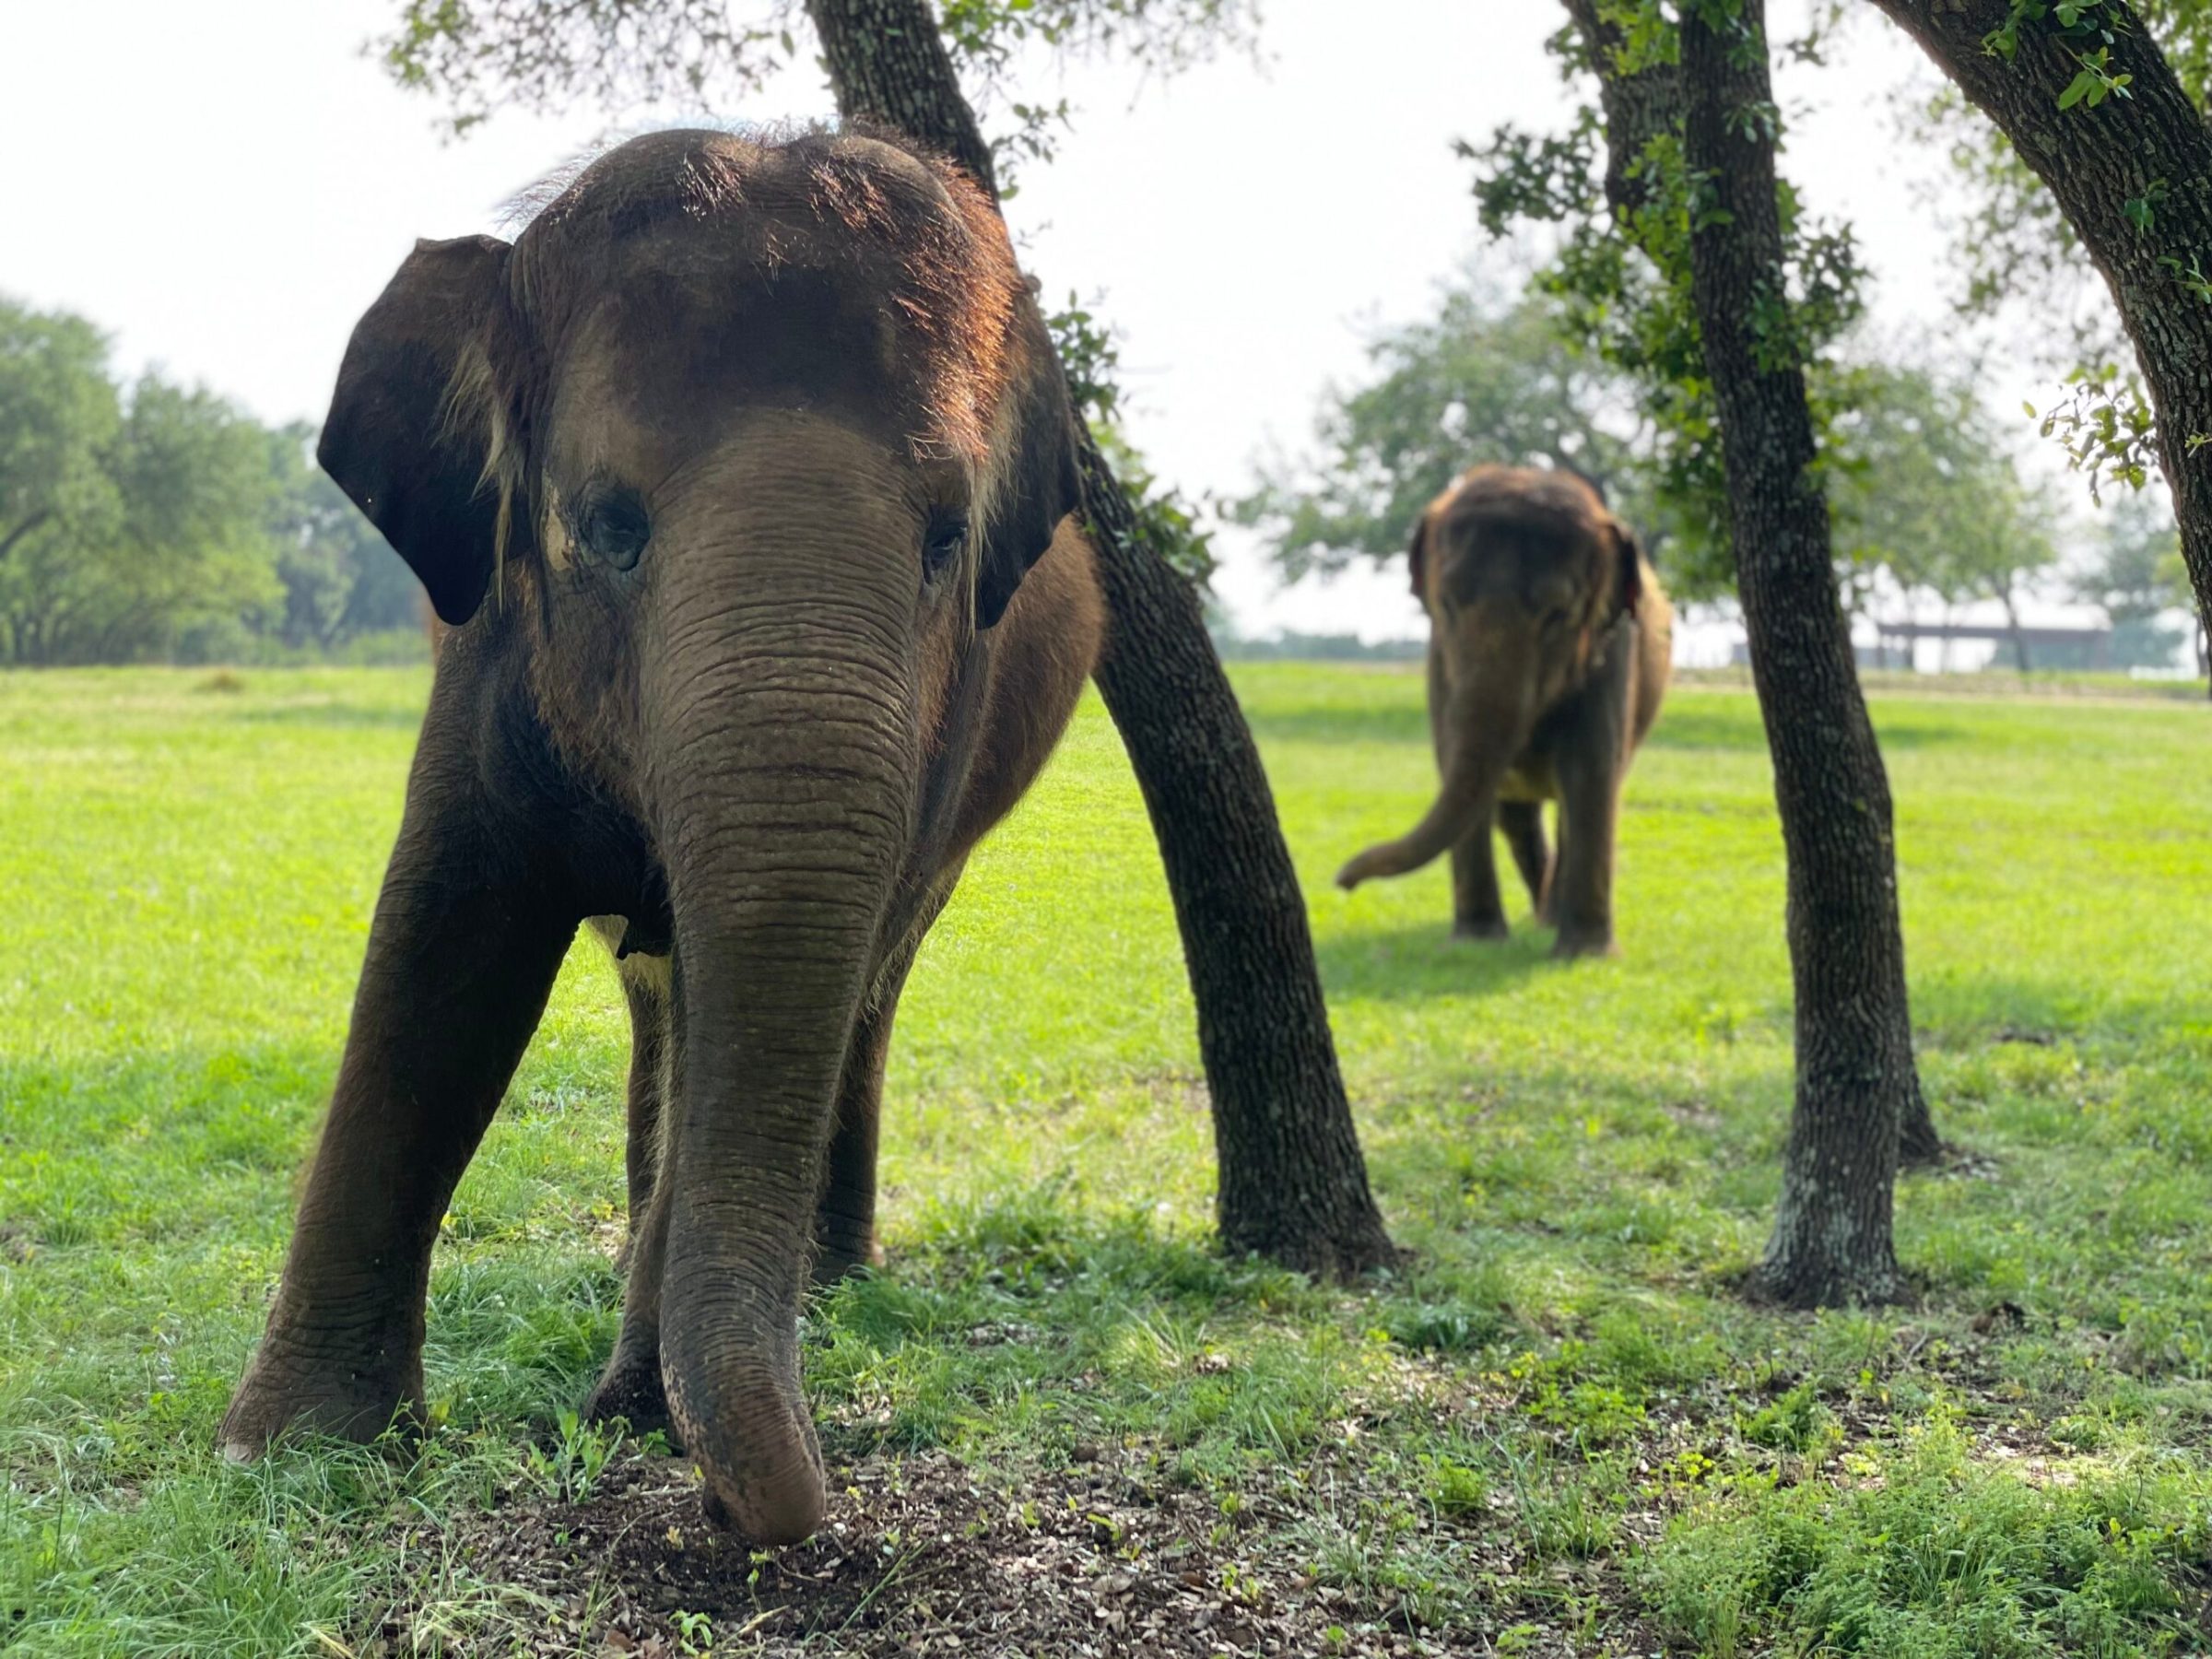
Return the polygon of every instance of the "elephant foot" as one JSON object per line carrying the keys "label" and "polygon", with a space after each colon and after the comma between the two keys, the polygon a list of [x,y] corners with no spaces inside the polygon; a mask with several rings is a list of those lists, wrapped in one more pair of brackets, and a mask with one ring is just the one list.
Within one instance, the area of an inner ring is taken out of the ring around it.
{"label": "elephant foot", "polygon": [[641,1436],[657,1431],[665,1437],[673,1452],[682,1450],[669,1408],[656,1354],[639,1354],[618,1347],[586,1402],[582,1414],[586,1421],[601,1425],[618,1418],[624,1420],[633,1435]]}
{"label": "elephant foot", "polygon": [[1477,919],[1456,919],[1453,928],[1453,937],[1459,939],[1488,941],[1501,941],[1510,937],[1510,924],[1503,917]]}
{"label": "elephant foot", "polygon": [[1558,959],[1586,958],[1618,958],[1620,954],[1619,947],[1610,933],[1595,933],[1577,932],[1562,929],[1556,941],[1551,955]]}
{"label": "elephant foot", "polygon": [[827,1289],[865,1269],[881,1268],[886,1257],[881,1246],[871,1231],[855,1235],[848,1233],[827,1234],[818,1240],[812,1268],[812,1282],[817,1288]]}
{"label": "elephant foot", "polygon": [[218,1431],[218,1450],[232,1463],[253,1463],[288,1433],[325,1434],[364,1444],[376,1441],[396,1423],[411,1432],[421,1425],[416,1404],[421,1393],[418,1367],[399,1368],[379,1359],[369,1363],[304,1354],[298,1340],[272,1336],[266,1337],[237,1389]]}

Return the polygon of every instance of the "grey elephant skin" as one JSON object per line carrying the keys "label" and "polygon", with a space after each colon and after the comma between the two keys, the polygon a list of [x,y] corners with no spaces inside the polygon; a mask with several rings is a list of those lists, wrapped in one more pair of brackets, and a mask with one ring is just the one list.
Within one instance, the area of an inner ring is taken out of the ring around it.
{"label": "grey elephant skin", "polygon": [[978,839],[1016,803],[1058,740],[1100,647],[1102,613],[1089,547],[1066,516],[1077,500],[1075,417],[1058,365],[991,200],[950,166],[865,133],[811,134],[768,141],[681,130],[626,143],[557,188],[512,243],[484,237],[418,244],[352,335],[321,445],[322,463],[418,572],[446,629],[398,837],[377,905],[339,1076],[266,1331],[221,1428],[223,1450],[250,1458],[293,1428],[373,1438],[419,1405],[428,1267],[440,1219],[530,1037],[578,924],[595,917],[619,955],[636,1034],[629,1090],[631,1238],[622,1331],[591,1409],[667,1430],[701,1467],[708,1515],[764,1543],[808,1535],[825,1507],[820,1453],[800,1384],[796,1319],[809,1276],[834,1277],[872,1253],[877,1130],[886,1048],[906,970]]}
{"label": "grey elephant skin", "polygon": [[[1335,877],[1347,891],[1371,878],[1406,874],[1450,853],[1455,935],[1490,940],[1508,935],[1494,854],[1493,830],[1503,831],[1540,920],[1557,924],[1557,956],[1616,954],[1612,894],[1621,789],[1633,754],[1655,722],[1671,674],[1673,610],[1636,536],[1584,479],[1567,472],[1486,465],[1470,469],[1429,505],[1409,547],[1412,586],[1430,618],[1427,699],[1441,785],[1430,809],[1405,837],[1363,850]],[[1545,838],[1544,802],[1559,806],[1557,856]]]}

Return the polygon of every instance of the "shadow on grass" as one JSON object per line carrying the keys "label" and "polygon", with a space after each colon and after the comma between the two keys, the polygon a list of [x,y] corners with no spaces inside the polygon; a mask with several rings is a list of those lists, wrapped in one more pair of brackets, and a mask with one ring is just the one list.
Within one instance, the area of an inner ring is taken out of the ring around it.
{"label": "shadow on grass", "polygon": [[1492,941],[1454,938],[1448,920],[1441,916],[1433,923],[1364,933],[1336,934],[1318,943],[1316,953],[1324,986],[1330,994],[1392,999],[1423,999],[1439,994],[1485,994],[1504,989],[1538,972],[1572,971],[1574,963],[1557,961],[1549,955],[1555,934],[1525,918],[1516,921],[1510,939]]}
{"label": "shadow on grass", "polygon": [[[1724,751],[1763,755],[1767,747],[1756,701],[1748,698],[1728,700],[1703,698],[1687,701],[1677,699],[1665,706],[1646,743],[1647,747],[1686,751]],[[1886,749],[1905,751],[1941,747],[1978,745],[1986,742],[1986,733],[1920,710],[1891,708],[1877,711],[1879,743]]]}
{"label": "shadow on grass", "polygon": [[1999,1045],[2053,1046],[2081,1042],[2155,1041],[2201,1028],[2205,1018],[2203,999],[2179,984],[2170,996],[2118,994],[2063,971],[2057,963],[2052,974],[1948,973],[1913,982],[1912,1011],[1915,1032],[1928,1045],[1951,1050],[1972,1050]]}

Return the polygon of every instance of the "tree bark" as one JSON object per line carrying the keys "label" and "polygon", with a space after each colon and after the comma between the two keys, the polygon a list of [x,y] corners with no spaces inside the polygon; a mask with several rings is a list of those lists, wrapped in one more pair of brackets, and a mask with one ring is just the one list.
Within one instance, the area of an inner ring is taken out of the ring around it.
{"label": "tree bark", "polygon": [[2202,262],[2212,258],[2212,131],[2164,58],[2150,29],[2124,0],[2107,0],[2095,16],[2116,35],[2107,69],[2133,76],[2125,96],[2059,109],[2058,100],[2081,66],[2048,20],[2022,20],[2016,56],[2009,62],[1984,50],[1983,41],[2009,19],[2010,0],[1871,0],[1917,42],[1968,99],[1990,117],[2044,182],[2111,288],[2153,402],[2161,466],[2173,495],[2184,558],[2200,606],[2212,611],[2212,447],[2190,448],[2192,440],[2212,436],[2212,293],[2190,291],[2212,274]]}
{"label": "tree bark", "polygon": [[53,516],[51,510],[41,509],[33,512],[0,539],[0,559],[5,559],[26,537],[38,529]]}
{"label": "tree bark", "polygon": [[[1799,480],[1819,508],[1818,564],[1794,572],[1814,605],[1808,626],[1835,632],[1830,650],[1840,650],[1841,682],[1827,690],[1853,710],[1879,789],[1881,831],[1845,854],[1869,861],[1853,883],[1887,893],[1885,934],[1872,948],[1895,964],[1889,985],[1865,1012],[1902,1045],[1896,1142],[1900,1161],[1912,1165],[1936,1164],[1946,1153],[1911,1057],[1909,1009],[1902,966],[1902,945],[1895,901],[1895,866],[1886,777],[1858,684],[1849,627],[1833,569],[1824,505],[1816,484],[1808,477]],[[1597,76],[1607,148],[1606,198],[1616,222],[1631,241],[1637,238],[1636,214],[1645,204],[1649,188],[1636,168],[1652,140],[1683,132],[1686,114],[1685,71],[1661,62],[1625,75],[1619,70],[1622,31],[1601,13],[1599,0],[1561,0],[1582,39],[1590,69]],[[1792,722],[1822,706],[1818,700],[1791,701],[1793,688],[1773,691],[1759,669],[1759,628],[1753,620],[1745,550],[1751,546],[1754,564],[1770,565],[1776,558],[1808,557],[1801,550],[1753,547],[1745,536],[1760,534],[1737,522],[1733,535],[1755,685],[1772,748],[1777,721]],[[1796,958],[1797,905],[1792,897],[1793,960],[1799,991],[1799,1117],[1806,1110],[1805,973]],[[1780,260],[1778,217],[1772,197],[1774,161],[1771,144],[1761,145],[1767,194],[1764,218],[1772,229],[1772,258]],[[1813,439],[1801,375],[1796,375],[1794,401],[1808,453]],[[1777,755],[1777,800],[1789,841],[1793,802],[1785,795]],[[1762,13],[1750,15],[1759,25],[1757,78],[1767,79]],[[1793,896],[1799,859],[1792,849]],[[1832,729],[1846,743],[1849,727]]]}
{"label": "tree bark", "polygon": [[2019,671],[2025,676],[2031,672],[2030,657],[2018,611],[2017,597],[2008,584],[2000,596],[2006,618]]}
{"label": "tree bark", "polygon": [[1692,295],[1718,410],[1739,585],[1788,855],[1788,929],[1795,991],[1796,1098],[1786,1147],[1782,1206],[1757,1278],[1763,1291],[1794,1307],[1894,1300],[1908,1291],[1892,1246],[1892,1194],[1900,1122],[1918,1091],[1906,997],[1887,777],[1855,675],[1849,631],[1837,596],[1826,504],[1815,472],[1815,437],[1795,351],[1776,354],[1757,321],[1782,315],[1785,292],[1762,0],[1737,0],[1737,17],[1717,29],[1699,6],[1685,6],[1680,36],[1685,167],[1712,193],[1691,231]]}
{"label": "tree bark", "polygon": [[[1253,736],[1207,635],[1195,590],[1136,538],[1130,500],[1095,444],[1084,439],[1084,512],[1096,549],[1111,619],[1110,646],[1095,677],[1127,749],[1150,814],[1182,934],[1210,1096],[1218,1167],[1217,1213],[1223,1245],[1327,1277],[1349,1276],[1397,1259],[1371,1191],[1329,1026],[1303,900]],[[991,155],[959,86],[927,0],[806,0],[842,114],[897,129],[948,155],[996,193]]]}

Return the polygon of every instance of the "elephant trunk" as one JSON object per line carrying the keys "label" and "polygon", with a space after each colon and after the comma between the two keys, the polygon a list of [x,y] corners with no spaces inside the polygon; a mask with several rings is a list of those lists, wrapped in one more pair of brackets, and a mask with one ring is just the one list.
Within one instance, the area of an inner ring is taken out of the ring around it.
{"label": "elephant trunk", "polygon": [[[914,814],[917,746],[905,641],[912,627],[911,570],[871,581],[869,550],[897,544],[850,524],[825,535],[818,496],[808,529],[777,535],[771,525],[805,524],[803,512],[758,520],[719,547],[665,549],[666,581],[691,591],[665,595],[641,688],[659,752],[653,789],[675,921],[682,1088],[663,1143],[670,1207],[661,1307],[661,1365],[674,1423],[704,1475],[708,1516],[763,1544],[798,1541],[818,1526],[826,1501],[819,1452],[800,1382],[797,1324],[836,1088]],[[756,482],[752,502],[789,493],[789,477]]]}
{"label": "elephant trunk", "polygon": [[1535,712],[1534,666],[1521,660],[1521,653],[1483,652],[1478,667],[1465,669],[1450,687],[1441,708],[1438,746],[1441,780],[1438,794],[1420,821],[1402,837],[1368,847],[1337,873],[1335,883],[1347,892],[1368,879],[1404,875],[1426,865],[1477,828],[1487,828],[1494,818],[1500,782],[1527,741]]}

